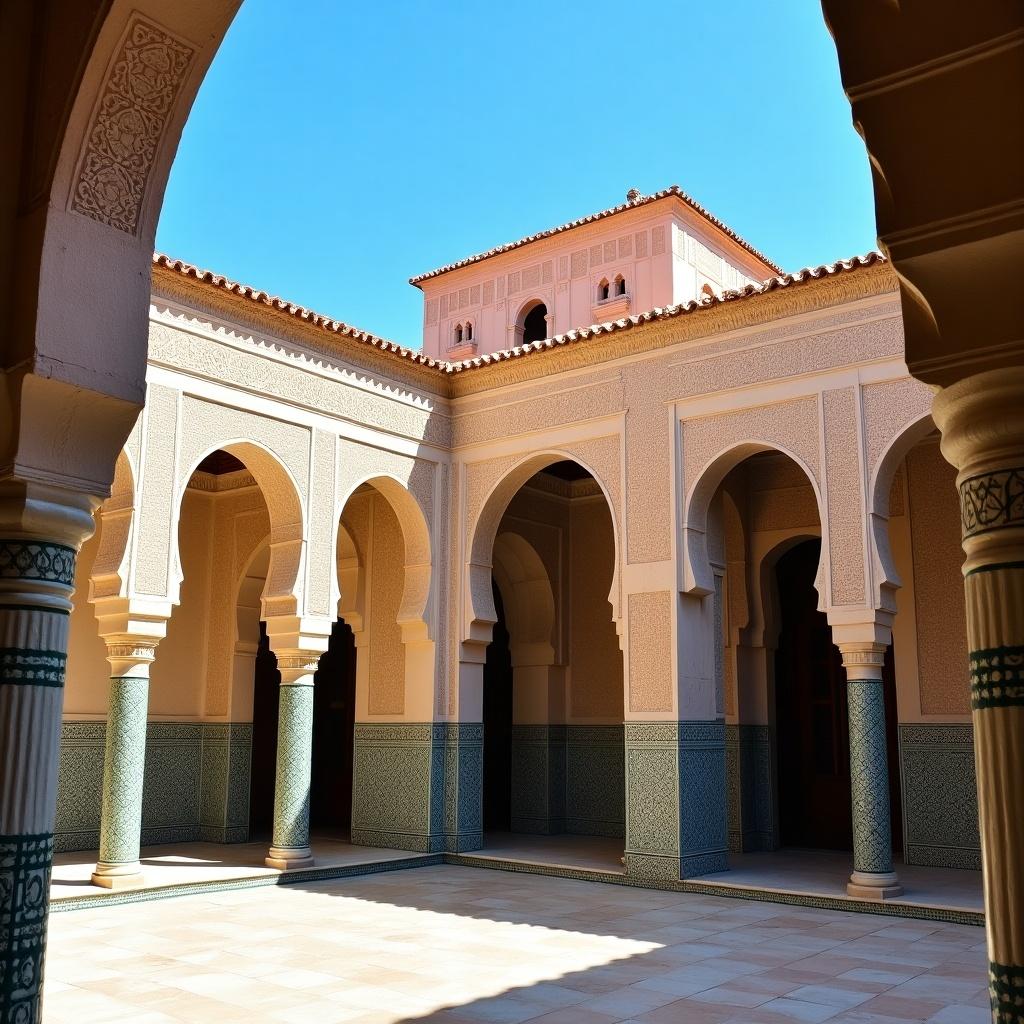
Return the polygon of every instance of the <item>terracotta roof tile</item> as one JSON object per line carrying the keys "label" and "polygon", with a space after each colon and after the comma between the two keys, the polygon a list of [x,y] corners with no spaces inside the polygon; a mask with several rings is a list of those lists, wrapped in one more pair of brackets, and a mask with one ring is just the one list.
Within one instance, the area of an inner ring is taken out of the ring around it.
{"label": "terracotta roof tile", "polygon": [[453,363],[434,359],[419,352],[324,316],[282,299],[162,254],[154,254],[152,264],[296,318],[314,327],[336,336],[349,338],[404,360],[448,374],[457,374],[631,329],[635,327],[710,310],[729,303],[755,298],[782,289],[806,284],[888,262],[880,252],[871,252],[865,255],[773,277],[758,285],[752,285],[676,305],[655,309],[610,322],[570,331],[550,339],[529,343],[517,348],[479,356]]}
{"label": "terracotta roof tile", "polygon": [[409,282],[417,287],[422,282],[516,249],[537,241],[646,205],[671,196],[677,197],[693,210],[779,274],[783,274],[782,268],[775,264],[718,218],[688,195],[678,185],[674,184],[665,189],[560,225],[493,248],[411,278]]}
{"label": "terracotta roof tile", "polygon": [[514,349],[478,356],[455,363],[441,363],[441,369],[447,373],[458,373],[601,336],[631,329],[648,323],[667,320],[707,310],[729,303],[767,294],[773,291],[803,284],[889,261],[880,252],[874,251],[865,255],[777,276],[757,285],[747,285],[740,289],[724,291],[720,294],[648,311],[610,322],[570,331],[552,338],[529,343]]}
{"label": "terracotta roof tile", "polygon": [[349,338],[425,366],[442,366],[438,361],[419,352],[337,320],[332,319],[278,297],[250,287],[209,271],[159,253],[154,253],[153,266],[161,267],[287,314],[330,333]]}

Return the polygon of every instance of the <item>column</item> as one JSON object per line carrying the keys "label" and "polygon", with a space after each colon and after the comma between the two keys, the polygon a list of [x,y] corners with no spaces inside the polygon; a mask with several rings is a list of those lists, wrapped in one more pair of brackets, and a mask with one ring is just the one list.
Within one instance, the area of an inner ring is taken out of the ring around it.
{"label": "column", "polygon": [[156,641],[126,636],[107,639],[107,658],[111,665],[104,765],[99,857],[92,878],[93,884],[107,888],[122,888],[140,885],[143,880],[140,862],[140,853],[150,665],[154,659]]}
{"label": "column", "polygon": [[847,889],[850,896],[880,900],[901,895],[903,891],[893,867],[884,693],[882,673],[887,643],[872,641],[837,641],[846,671],[849,731],[854,867]]}
{"label": "column", "polygon": [[281,675],[272,844],[265,862],[268,866],[284,870],[309,867],[314,864],[309,837],[309,817],[314,699],[313,682],[321,651],[290,650],[278,654],[278,669]]}
{"label": "column", "polygon": [[995,1022],[1016,1022],[1024,1019],[1024,397],[1024,367],[998,369],[966,378],[936,394],[933,415],[942,433],[942,453],[958,470],[957,480],[961,505],[970,676],[990,975],[990,996]]}
{"label": "column", "polygon": [[30,485],[0,484],[0,1020],[32,1023],[41,1020],[41,989],[47,925],[57,782],[58,754],[69,619],[77,549],[93,528],[91,510],[95,502],[83,495],[55,494],[53,489]]}

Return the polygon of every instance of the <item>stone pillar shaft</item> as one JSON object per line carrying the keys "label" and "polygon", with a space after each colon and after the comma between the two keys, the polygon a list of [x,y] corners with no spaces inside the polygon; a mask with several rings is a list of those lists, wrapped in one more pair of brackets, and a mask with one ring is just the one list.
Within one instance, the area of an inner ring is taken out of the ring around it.
{"label": "stone pillar shaft", "polygon": [[990,995],[994,1022],[1016,1022],[1024,1019],[1024,368],[1004,368],[964,379],[937,394],[932,413],[942,433],[942,454],[956,466],[961,508],[969,658],[990,977]]}
{"label": "stone pillar shaft", "polygon": [[839,642],[847,677],[854,869],[847,888],[849,895],[877,899],[893,898],[903,893],[893,866],[884,690],[882,672],[887,644],[874,641],[864,642]]}
{"label": "stone pillar shaft", "polygon": [[137,885],[142,881],[140,858],[143,790],[148,712],[149,670],[154,657],[154,645],[124,637],[107,641],[108,659],[111,665],[105,747],[99,858],[92,879],[94,884],[109,888]]}
{"label": "stone pillar shaft", "polygon": [[320,654],[317,652],[283,652],[278,658],[278,668],[281,675],[272,844],[266,862],[268,866],[284,869],[307,867],[314,863],[309,840],[309,818],[314,700],[313,680]]}
{"label": "stone pillar shaft", "polygon": [[78,507],[69,507],[51,493],[26,494],[23,485],[0,486],[0,1020],[34,1024],[42,1019],[41,992],[45,951],[56,800],[58,756],[69,621],[77,546],[92,531],[91,501],[83,496]]}

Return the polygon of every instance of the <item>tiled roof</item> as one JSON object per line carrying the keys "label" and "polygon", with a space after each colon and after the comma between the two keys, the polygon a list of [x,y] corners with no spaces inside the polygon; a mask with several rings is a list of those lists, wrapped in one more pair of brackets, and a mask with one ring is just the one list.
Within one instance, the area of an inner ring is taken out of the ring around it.
{"label": "tiled roof", "polygon": [[671,196],[677,197],[716,228],[724,233],[779,274],[783,274],[782,269],[747,242],[723,222],[698,203],[677,185],[673,184],[667,188],[646,196],[639,196],[624,203],[488,250],[411,278],[410,283],[417,286],[422,282],[516,249],[536,241],[562,233]]}
{"label": "tiled roof", "polygon": [[727,304],[766,295],[771,292],[807,284],[888,262],[880,252],[871,252],[864,255],[771,278],[759,285],[751,285],[680,304],[655,309],[610,322],[570,331],[550,339],[529,343],[517,348],[474,357],[455,363],[433,359],[421,353],[244,285],[161,254],[154,254],[153,265],[285,314],[335,336],[348,338],[417,365],[432,368],[446,375],[462,373],[567,345],[625,331],[650,323],[668,320],[713,309]]}
{"label": "tiled roof", "polygon": [[225,277],[159,253],[154,253],[152,265],[173,271],[179,274],[286,314],[327,332],[353,340],[393,354],[398,357],[426,366],[441,366],[438,361],[419,352],[337,320],[332,319],[273,295],[233,281]]}
{"label": "tiled roof", "polygon": [[800,285],[888,262],[880,252],[873,251],[868,254],[771,278],[759,285],[747,285],[740,289],[723,291],[720,295],[714,295],[666,307],[658,308],[610,322],[570,331],[552,338],[529,343],[516,348],[470,358],[457,363],[441,363],[441,367],[445,373],[458,373],[605,335],[628,330],[649,323],[668,320],[787,288]]}

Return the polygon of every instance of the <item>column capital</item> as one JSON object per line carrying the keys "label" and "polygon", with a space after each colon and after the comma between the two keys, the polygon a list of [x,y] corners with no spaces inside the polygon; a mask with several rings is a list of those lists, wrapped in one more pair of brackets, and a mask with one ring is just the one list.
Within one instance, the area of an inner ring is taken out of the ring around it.
{"label": "column capital", "polygon": [[848,681],[867,680],[880,680],[888,644],[874,641],[856,640],[852,641],[837,642],[842,658]]}

